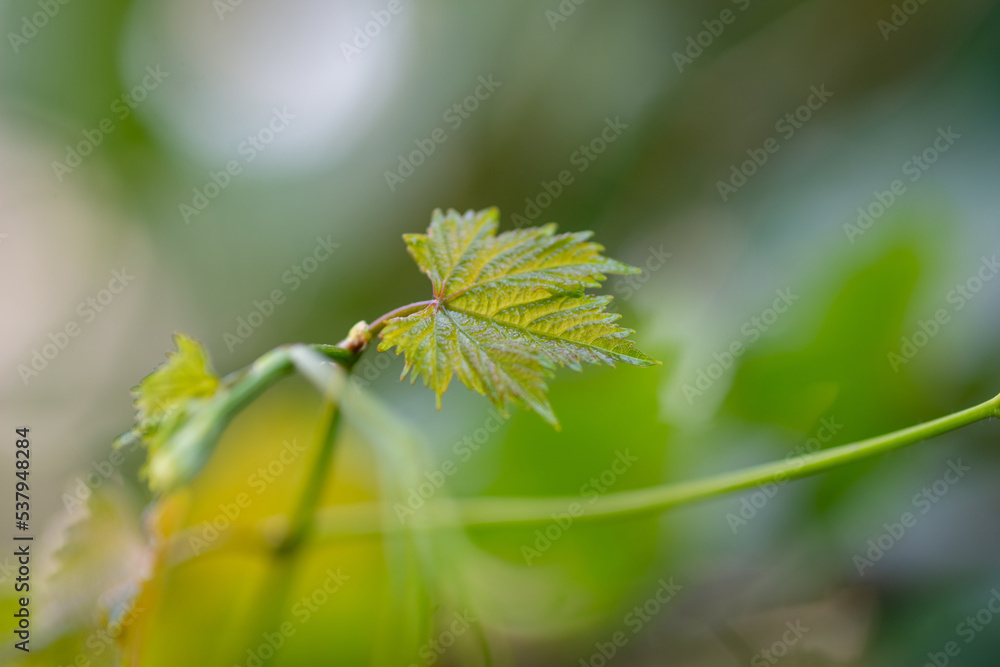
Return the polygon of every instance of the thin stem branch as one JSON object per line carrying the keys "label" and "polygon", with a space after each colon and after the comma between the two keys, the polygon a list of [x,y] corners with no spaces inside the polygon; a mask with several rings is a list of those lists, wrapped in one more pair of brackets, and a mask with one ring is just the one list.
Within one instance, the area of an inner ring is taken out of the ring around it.
{"label": "thin stem branch", "polygon": [[[220,411],[223,416],[228,418],[236,414],[281,378],[292,372],[294,365],[289,352],[292,346],[282,345],[264,354],[249,366],[226,376],[223,382],[231,389]],[[355,347],[345,344],[348,339],[338,345],[314,344],[308,347],[339,364],[349,371],[364,351],[364,346]],[[387,313],[365,327],[364,333],[368,341],[378,335],[390,319],[406,316],[433,304],[434,300],[410,303]]]}
{"label": "thin stem branch", "polygon": [[[267,352],[249,366],[226,376],[223,381],[230,391],[227,400],[227,413],[237,413],[285,375],[290,374],[295,367],[290,354],[291,345],[282,345]],[[357,354],[338,346],[323,344],[314,344],[309,347],[349,370],[357,360]]]}
{"label": "thin stem branch", "polygon": [[[579,497],[517,498],[478,498],[428,501],[427,515],[421,523],[422,528],[453,528],[457,526],[492,526],[530,524],[551,521],[553,514],[566,512],[570,505],[578,505],[582,513],[576,520],[592,520],[642,516],[771,482],[780,482],[818,474],[917,443],[992,417],[1000,417],[1000,395],[989,401],[935,420],[876,437],[814,453],[711,476],[703,479],[599,496],[593,503],[581,503]],[[341,508],[330,508],[320,513],[314,535],[318,541],[383,534],[398,531],[400,526],[380,524],[380,515],[377,506],[357,505]],[[451,512],[438,512],[432,506],[438,503],[450,504]]]}
{"label": "thin stem branch", "polygon": [[[991,417],[1000,417],[1000,395],[987,402],[928,422],[876,437],[814,453],[711,476],[703,479],[604,495],[589,503],[580,503],[578,497],[521,498],[516,497],[455,499],[428,501],[427,516],[421,523],[421,528],[532,524],[551,520],[553,514],[567,511],[570,505],[579,504],[581,521],[641,516],[771,482],[781,482],[818,474],[925,440]],[[318,509],[317,505],[332,454],[334,433],[339,415],[336,406],[327,401],[325,407],[326,434],[314,471],[298,509],[290,520],[277,516],[263,525],[286,526],[277,551],[295,551],[306,538],[323,541],[396,532],[401,527],[384,524],[378,505],[364,504]],[[225,422],[294,368],[290,346],[281,346],[265,354],[250,366],[225,378],[229,391],[218,413]],[[364,349],[330,345],[311,345],[312,349],[350,370]],[[435,302],[431,300],[407,305],[387,313],[365,328],[366,339],[376,336],[389,320],[416,312]],[[254,545],[254,539],[241,542]]]}
{"label": "thin stem branch", "polygon": [[277,549],[281,552],[295,551],[306,539],[314,526],[320,500],[325,484],[331,473],[331,466],[335,450],[336,438],[340,417],[339,404],[330,400],[325,400],[322,408],[321,425],[321,435],[318,441],[319,450],[314,461],[309,468],[306,485],[297,507],[291,518],[287,533]]}
{"label": "thin stem branch", "polygon": [[293,586],[302,544],[306,541],[314,527],[320,499],[331,472],[340,417],[339,403],[328,393],[324,398],[319,426],[315,459],[309,466],[304,489],[283,538],[271,552],[272,566],[265,578],[255,607],[257,615],[250,640],[255,641],[264,633],[273,632],[287,620],[286,616],[289,610],[288,602]]}
{"label": "thin stem branch", "polygon": [[[810,454],[691,481],[599,496],[593,503],[581,503],[579,497],[520,498],[485,498],[432,500],[420,511],[428,513],[421,519],[420,530],[430,530],[474,526],[523,525],[551,521],[553,514],[565,513],[572,504],[578,505],[582,514],[575,520],[608,520],[617,518],[642,516],[771,482],[777,483],[819,474],[926,440],[993,417],[1000,417],[1000,395],[989,401],[935,420],[876,437]],[[376,502],[327,507],[317,512],[311,538],[312,542],[321,543],[353,538],[376,537],[402,530],[403,525],[384,522],[383,509]],[[267,539],[247,539],[231,546],[237,549],[271,548]],[[289,525],[284,517],[273,517],[261,524],[265,534],[274,532],[271,528]]]}
{"label": "thin stem branch", "polygon": [[383,315],[377,319],[368,326],[368,333],[371,338],[379,334],[389,320],[398,317],[404,317],[424,309],[424,308],[437,302],[433,299],[409,304],[393,310]]}

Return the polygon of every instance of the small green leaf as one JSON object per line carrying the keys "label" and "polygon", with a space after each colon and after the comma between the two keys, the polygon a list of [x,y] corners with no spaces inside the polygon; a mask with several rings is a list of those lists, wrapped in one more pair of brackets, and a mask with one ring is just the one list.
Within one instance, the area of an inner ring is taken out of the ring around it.
{"label": "small green leaf", "polygon": [[169,487],[177,475],[172,463],[167,472],[162,464],[170,457],[168,443],[219,390],[220,380],[210,368],[206,352],[197,341],[179,333],[174,336],[178,351],[168,354],[167,359],[133,389],[136,418],[136,425],[116,441],[117,448],[129,445],[138,440],[147,447],[148,457],[144,472],[154,490]]}
{"label": "small green leaf", "polygon": [[178,351],[168,354],[167,361],[161,364],[134,389],[138,421],[160,418],[175,407],[192,398],[204,398],[214,395],[220,381],[209,366],[207,355],[200,343],[178,332],[174,337]]}
{"label": "small green leaf", "polygon": [[636,348],[627,336],[633,332],[616,324],[619,315],[604,311],[612,297],[586,294],[585,289],[599,286],[607,274],[639,273],[638,269],[602,256],[603,246],[589,241],[591,232],[557,234],[555,224],[497,234],[499,212],[494,207],[478,212],[434,211],[428,233],[404,235],[409,252],[432,282],[434,301],[424,309],[409,316],[391,319],[381,333],[380,351],[396,347],[407,359],[403,376],[412,371],[411,382],[419,375],[437,394],[438,405],[454,374],[469,388],[488,397],[502,411],[509,403],[531,409],[558,428],[558,422],[546,397],[546,380],[557,365],[580,370],[584,363],[614,365],[615,361],[643,367],[659,363]]}

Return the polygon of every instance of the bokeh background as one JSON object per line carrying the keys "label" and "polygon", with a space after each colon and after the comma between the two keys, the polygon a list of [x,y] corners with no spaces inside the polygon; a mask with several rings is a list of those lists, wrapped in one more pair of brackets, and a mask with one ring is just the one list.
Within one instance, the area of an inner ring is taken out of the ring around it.
{"label": "bokeh background", "polygon": [[[997,425],[989,422],[819,478],[747,492],[645,519],[570,526],[546,547],[532,526],[385,539],[371,535],[310,545],[283,602],[260,598],[274,561],[227,539],[203,558],[157,560],[149,549],[151,524],[195,531],[216,520],[231,537],[292,506],[310,457],[288,455],[271,483],[252,478],[291,442],[308,449],[320,403],[303,380],[285,380],[237,420],[192,488],[156,504],[137,477],[144,453],[110,459],[110,442],[133,421],[129,388],[161,361],[178,330],[202,340],[220,374],[235,370],[281,342],[338,342],[354,322],[428,296],[428,284],[405,252],[399,235],[424,229],[432,209],[500,207],[504,228],[556,220],[566,230],[592,229],[611,255],[647,269],[639,278],[610,277],[605,286],[642,348],[665,362],[661,368],[560,372],[550,395],[565,428],[557,434],[535,415],[517,412],[498,429],[486,400],[455,384],[437,413],[429,390],[397,381],[402,361],[370,350],[356,370],[364,397],[348,416],[326,505],[400,497],[450,460],[457,465],[439,496],[582,495],[591,477],[618,491],[695,477],[885,432],[983,401],[1000,391],[1000,233],[1000,5],[988,0],[815,0],[414,2],[10,0],[0,13],[0,274],[3,282],[2,431],[12,444],[16,425],[32,428],[33,628],[31,655],[14,652],[9,632],[0,654],[11,665],[113,665],[122,649],[139,665],[839,665],[996,665],[1000,647],[1000,545]],[[4,609],[13,608],[13,556],[0,560]],[[2,481],[4,517],[13,509],[13,470]],[[242,493],[253,501],[230,521],[220,519]],[[624,473],[607,474],[622,453],[637,459]],[[260,626],[261,605],[274,609],[273,626]],[[903,532],[896,525],[906,511],[916,518]]]}

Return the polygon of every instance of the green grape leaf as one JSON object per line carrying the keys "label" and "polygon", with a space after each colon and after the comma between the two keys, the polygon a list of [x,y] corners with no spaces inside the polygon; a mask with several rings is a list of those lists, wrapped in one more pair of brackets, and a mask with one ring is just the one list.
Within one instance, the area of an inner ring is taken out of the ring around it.
{"label": "green grape leaf", "polygon": [[147,463],[143,472],[153,489],[169,487],[179,475],[169,443],[173,437],[194,421],[193,417],[201,411],[219,391],[220,379],[210,368],[206,352],[198,342],[178,332],[174,337],[177,349],[133,390],[136,419],[136,426],[116,440],[116,447],[124,447],[140,443],[145,445],[148,452]]}
{"label": "green grape leaf", "polygon": [[633,332],[616,324],[619,315],[604,310],[613,297],[587,294],[585,289],[599,286],[606,274],[640,273],[639,269],[602,256],[603,246],[589,241],[590,232],[556,234],[556,224],[497,233],[499,214],[495,207],[476,212],[434,211],[428,233],[403,235],[409,252],[432,283],[434,300],[419,312],[389,320],[381,333],[380,351],[394,348],[405,357],[404,379],[411,371],[411,383],[418,375],[437,395],[438,406],[454,375],[469,388],[488,397],[502,412],[511,404],[530,409],[558,428],[558,421],[546,397],[546,379],[558,365],[580,370],[583,364],[629,364],[642,367],[660,363],[639,350],[627,336]]}

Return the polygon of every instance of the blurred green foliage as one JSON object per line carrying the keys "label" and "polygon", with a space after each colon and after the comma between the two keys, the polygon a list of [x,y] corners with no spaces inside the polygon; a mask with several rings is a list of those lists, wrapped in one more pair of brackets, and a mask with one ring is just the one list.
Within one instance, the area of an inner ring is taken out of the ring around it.
{"label": "blurred green foliage", "polygon": [[[593,229],[611,256],[642,267],[659,247],[672,255],[639,283],[605,283],[641,348],[667,363],[661,368],[560,372],[550,395],[565,430],[557,434],[533,414],[519,413],[476,443],[491,416],[487,402],[456,384],[438,413],[426,389],[397,382],[402,361],[370,350],[356,370],[362,389],[349,413],[324,505],[383,501],[387,512],[448,459],[458,464],[439,497],[580,495],[626,451],[637,460],[608,486],[616,492],[782,458],[808,441],[826,418],[843,425],[825,447],[924,421],[985,399],[1000,390],[1000,281],[986,282],[959,312],[945,297],[997,251],[1000,10],[993,0],[926,3],[887,36],[878,26],[903,2],[585,2],[553,27],[545,14],[559,3],[408,3],[349,61],[341,49],[386,3],[242,3],[220,17],[212,3],[69,1],[32,38],[0,55],[0,209],[3,213],[0,268],[12,293],[5,412],[32,417],[52,445],[37,450],[38,580],[32,654],[0,653],[8,665],[114,665],[106,631],[124,626],[123,647],[144,647],[141,664],[245,665],[268,641],[255,613],[274,558],[239,542],[262,520],[290,511],[308,468],[319,402],[298,379],[280,384],[234,423],[193,487],[139,515],[152,499],[137,480],[138,452],[93,494],[89,517],[67,516],[63,500],[133,418],[127,390],[160,361],[176,330],[204,341],[220,374],[237,369],[276,345],[292,341],[336,343],[356,321],[426,297],[426,279],[415,271],[399,234],[421,231],[434,207],[500,208],[508,230],[515,214],[571,230]],[[268,665],[480,665],[487,645],[494,665],[595,664],[618,630],[629,638],[608,664],[746,665],[770,648],[796,619],[811,627],[781,665],[922,665],[953,640],[961,649],[953,664],[993,667],[1000,652],[1000,623],[984,624],[969,642],[958,626],[984,608],[1000,583],[996,424],[984,424],[827,476],[675,510],[659,518],[570,526],[544,550],[534,527],[348,537],[312,547],[297,568],[284,613],[293,629]],[[28,386],[15,369],[123,264],[138,279]],[[243,493],[252,500],[221,534],[235,543],[161,568],[150,539],[212,522]],[[946,126],[962,137],[855,240],[843,231]],[[865,573],[853,563],[958,458],[973,468]],[[718,189],[817,84],[834,95],[724,202]],[[237,148],[283,106],[297,117],[250,163]],[[952,319],[895,372],[888,359],[941,307]],[[800,300],[751,343],[741,329],[787,286]],[[736,340],[747,348],[702,394],[688,401],[683,391]],[[110,109],[156,65],[171,73],[124,119]],[[52,169],[107,117],[114,129],[62,180]],[[680,72],[675,57],[727,8],[736,17]],[[456,127],[444,117],[490,74],[502,84]],[[439,128],[447,135],[393,191],[385,179]],[[312,597],[339,569],[350,578],[304,621],[291,602]],[[232,349],[224,339],[277,290],[285,298]],[[304,447],[259,494],[251,477],[279,457],[287,441]],[[21,32],[39,4],[13,1],[0,10],[5,35]],[[188,225],[178,209],[220,183],[231,159],[241,167]],[[578,157],[618,117],[628,126],[592,160]],[[431,647],[468,610],[476,618],[441,655]],[[151,576],[135,618],[124,616],[135,582]],[[665,605],[648,602],[671,576],[683,589]],[[634,636],[627,616],[647,603],[657,609]],[[327,261],[309,263],[320,240],[340,244]],[[79,535],[94,553],[65,551],[65,535]],[[479,448],[465,461],[455,448],[469,437]],[[1,609],[14,609],[6,573]],[[750,516],[736,531],[727,515]]]}

